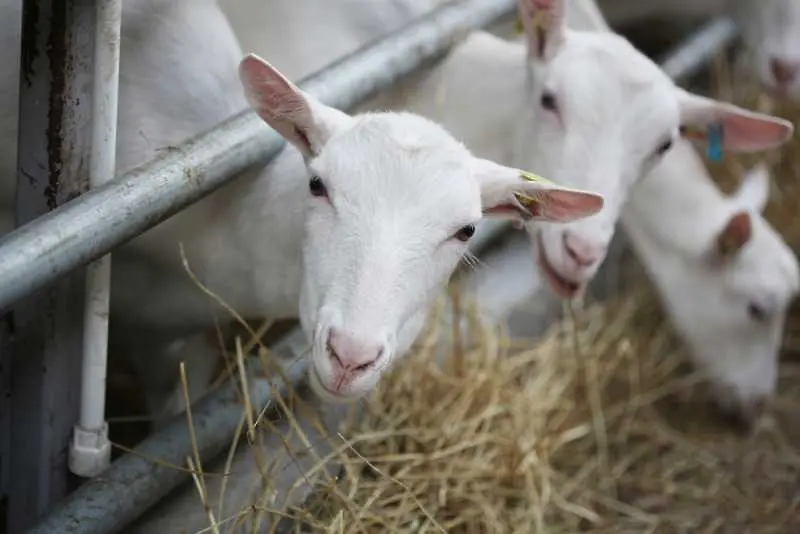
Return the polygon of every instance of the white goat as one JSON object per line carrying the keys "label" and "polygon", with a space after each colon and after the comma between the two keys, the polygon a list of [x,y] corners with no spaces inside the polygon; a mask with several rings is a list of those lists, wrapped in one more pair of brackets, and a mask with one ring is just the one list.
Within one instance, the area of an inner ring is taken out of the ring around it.
{"label": "white goat", "polygon": [[783,96],[790,95],[796,97],[800,95],[800,3],[792,0],[649,0],[645,2],[638,0],[598,0],[600,9],[612,25],[635,21],[651,15],[681,18],[714,15],[728,13],[738,25],[743,35],[745,57],[751,70],[765,87]]}
{"label": "white goat", "polygon": [[271,58],[271,63],[291,80],[296,81],[323,68],[337,59],[356,50],[373,39],[396,30],[401,26],[443,4],[445,0],[248,0],[219,0],[220,6],[225,13],[240,40],[243,49]]}
{"label": "white goat", "polygon": [[779,145],[786,141],[794,129],[788,121],[752,112],[679,89],[663,71],[622,37],[611,32],[567,30],[563,1],[520,0],[520,15],[526,28],[527,44],[507,41],[484,32],[473,32],[428,75],[389,94],[393,108],[410,110],[434,119],[459,136],[477,154],[521,168],[536,168],[559,183],[603,193],[606,202],[601,214],[572,223],[531,227],[531,234],[538,246],[538,264],[558,296],[573,297],[592,278],[603,259],[631,187],[673,146],[682,127],[705,127],[716,122],[722,125],[726,150],[754,151]]}
{"label": "white goat", "polygon": [[762,84],[779,95],[800,98],[800,3],[795,0],[729,0],[731,12],[741,29],[750,67],[755,73]]}
{"label": "white goat", "polygon": [[[246,317],[299,318],[312,344],[311,382],[318,393],[331,400],[360,396],[369,391],[392,360],[406,351],[422,324],[427,307],[460,261],[482,211],[550,221],[567,221],[597,212],[603,203],[601,196],[524,180],[518,171],[476,158],[435,123],[408,113],[377,113],[354,117],[328,107],[299,91],[269,65],[251,56],[242,62],[241,75],[250,101],[261,117],[292,144],[269,167],[240,180],[136,240],[136,247],[169,263],[175,272],[181,269],[176,245],[182,241],[193,269],[203,281]],[[137,287],[129,306],[142,306],[164,298],[150,287]],[[171,323],[177,310],[174,304],[167,315],[151,307],[153,326]],[[517,192],[537,199],[527,206],[516,200]]]}
{"label": "white goat", "polygon": [[765,168],[760,166],[751,171],[733,196],[726,198],[720,193],[691,147],[681,142],[635,189],[621,220],[634,249],[656,286],[673,322],[700,368],[707,371],[723,408],[748,416],[758,413],[758,408],[776,389],[778,370],[778,357],[788,305],[800,289],[800,267],[794,254],[776,232],[760,215],[768,199],[769,177]]}
{"label": "white goat", "polygon": [[[726,199],[713,183],[697,153],[683,140],[634,189],[621,217],[621,223],[635,251],[658,290],[673,323],[697,365],[708,372],[716,391],[716,397],[722,407],[749,418],[757,413],[762,401],[775,392],[784,323],[789,302],[797,296],[800,272],[796,256],[760,214],[768,200],[769,182],[766,170],[759,166],[750,172],[735,195]],[[571,5],[570,21],[579,27],[608,31],[608,25],[593,7],[593,0],[582,0]]]}

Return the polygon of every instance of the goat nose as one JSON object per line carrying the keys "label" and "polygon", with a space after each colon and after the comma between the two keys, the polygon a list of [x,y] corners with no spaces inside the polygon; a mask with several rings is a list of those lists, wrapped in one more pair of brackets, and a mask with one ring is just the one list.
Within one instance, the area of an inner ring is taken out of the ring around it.
{"label": "goat nose", "polygon": [[800,68],[800,63],[777,58],[772,58],[770,61],[770,68],[777,84],[783,86],[787,85],[793,82]]}
{"label": "goat nose", "polygon": [[327,343],[328,353],[334,368],[347,372],[359,372],[365,370],[375,364],[385,352],[383,343],[362,340],[336,329],[331,329]]}
{"label": "goat nose", "polygon": [[566,230],[563,236],[564,247],[568,256],[580,266],[587,267],[592,265],[602,258],[603,248],[593,244]]}

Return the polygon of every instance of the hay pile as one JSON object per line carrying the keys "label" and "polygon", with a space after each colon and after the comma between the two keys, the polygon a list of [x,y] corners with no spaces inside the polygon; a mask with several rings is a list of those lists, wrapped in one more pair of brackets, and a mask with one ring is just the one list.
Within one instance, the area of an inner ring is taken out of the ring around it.
{"label": "hay pile", "polygon": [[[745,437],[721,421],[705,401],[701,378],[681,371],[683,358],[653,299],[642,292],[609,305],[596,306],[580,314],[577,332],[569,322],[556,326],[536,345],[512,341],[472,319],[471,337],[453,345],[449,328],[436,320],[418,349],[393,372],[342,432],[353,446],[340,460],[346,473],[335,489],[323,486],[311,502],[288,513],[315,532],[443,532],[485,533],[540,532],[791,532],[800,530],[800,456],[780,425],[767,424]],[[795,385],[783,387],[778,404],[785,411],[800,414],[800,367],[787,362],[784,376]],[[435,351],[443,346],[451,347],[441,365],[436,363]],[[584,355],[576,355],[575,339]]]}

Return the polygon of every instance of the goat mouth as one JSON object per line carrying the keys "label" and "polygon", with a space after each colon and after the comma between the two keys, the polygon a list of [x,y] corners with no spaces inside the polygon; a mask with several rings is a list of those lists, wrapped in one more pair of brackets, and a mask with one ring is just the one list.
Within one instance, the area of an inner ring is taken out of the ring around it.
{"label": "goat mouth", "polygon": [[326,386],[322,379],[316,366],[312,362],[310,372],[313,376],[310,380],[312,389],[314,392],[322,401],[333,404],[347,404],[360,399],[356,396],[343,394],[335,391]]}
{"label": "goat mouth", "polygon": [[567,279],[558,273],[554,267],[550,263],[547,256],[540,233],[537,238],[538,242],[537,251],[537,262],[540,269],[544,273],[548,283],[558,297],[567,300],[576,296],[582,287],[581,283],[575,282]]}
{"label": "goat mouth", "polygon": [[311,371],[314,380],[321,390],[325,392],[328,395],[336,398],[337,399],[342,399],[346,397],[326,386],[320,375],[318,370],[316,366],[312,363],[311,367]]}

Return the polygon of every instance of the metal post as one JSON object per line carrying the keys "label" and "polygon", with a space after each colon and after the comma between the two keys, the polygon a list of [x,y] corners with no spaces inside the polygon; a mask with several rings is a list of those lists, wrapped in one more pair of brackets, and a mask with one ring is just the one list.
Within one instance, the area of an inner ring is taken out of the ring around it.
{"label": "metal post", "polygon": [[11,458],[11,388],[10,357],[12,353],[11,348],[11,313],[0,315],[0,533],[3,526],[7,524],[8,498]]}
{"label": "metal post", "polygon": [[[111,447],[108,437],[108,426],[105,419],[106,376],[108,348],[109,308],[111,277],[111,254],[101,258],[87,267],[85,305],[82,374],[79,424],[75,425],[73,441],[70,448],[69,463],[72,472],[83,477],[95,477],[110,464]],[[121,0],[96,0],[96,15],[94,49],[94,72],[91,159],[89,177],[90,187],[96,187],[112,179],[115,173],[115,165],[121,22]]]}
{"label": "metal post", "polygon": [[[12,420],[8,531],[17,533],[31,525],[68,492],[72,484],[67,466],[67,453],[72,427],[77,418],[83,312],[84,278],[79,273],[64,277],[59,283],[18,303],[6,320],[13,337],[11,363],[13,395],[11,402]],[[16,225],[20,226],[58,207],[88,189],[86,167],[89,161],[89,136],[92,44],[94,17],[89,0],[23,0],[22,9]]]}

